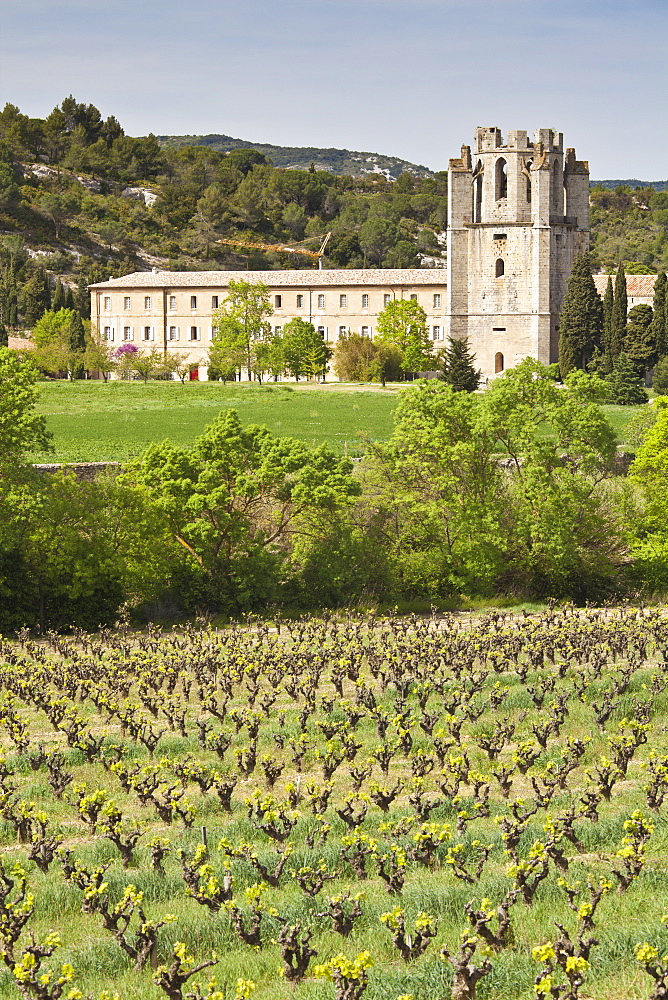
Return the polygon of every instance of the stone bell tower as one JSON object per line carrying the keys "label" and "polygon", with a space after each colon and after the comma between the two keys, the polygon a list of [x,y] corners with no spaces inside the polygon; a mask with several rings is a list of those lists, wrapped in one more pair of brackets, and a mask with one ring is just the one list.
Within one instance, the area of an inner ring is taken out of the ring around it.
{"label": "stone bell tower", "polygon": [[548,129],[537,129],[529,142],[526,131],[509,131],[505,145],[500,129],[478,127],[473,149],[463,145],[460,158],[449,160],[446,336],[467,339],[485,376],[496,374],[530,356],[546,364],[558,360],[559,318],[573,259],[589,245],[589,163],[576,160],[574,149],[563,150],[563,135]]}

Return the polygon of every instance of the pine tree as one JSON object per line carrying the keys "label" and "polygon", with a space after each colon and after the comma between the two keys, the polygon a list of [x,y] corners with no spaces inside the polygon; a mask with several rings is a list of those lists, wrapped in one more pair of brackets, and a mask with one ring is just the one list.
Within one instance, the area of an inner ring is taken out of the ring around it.
{"label": "pine tree", "polygon": [[625,353],[621,352],[618,356],[611,372],[605,380],[609,388],[609,402],[619,405],[637,405],[647,402],[647,394],[644,387],[643,380],[639,375],[636,367],[633,362]]}
{"label": "pine tree", "polygon": [[443,368],[442,373],[439,377],[448,384],[456,391],[472,392],[478,389],[481,378],[481,371],[475,368],[475,356],[468,348],[468,339],[454,339],[450,338],[448,346],[442,356],[443,360]]}
{"label": "pine tree", "polygon": [[65,295],[63,286],[59,277],[56,282],[54,293],[52,297],[52,310],[56,312],[65,307]]}
{"label": "pine tree", "polygon": [[613,359],[617,358],[622,351],[626,332],[628,305],[627,299],[626,276],[623,264],[619,264],[616,276],[614,290],[614,300],[612,314],[611,337],[611,354]]}
{"label": "pine tree", "polygon": [[589,253],[582,253],[574,261],[560,318],[559,363],[562,377],[575,368],[585,368],[595,349],[601,343],[603,328],[603,305],[596,289],[592,275],[591,259]]}
{"label": "pine tree", "polygon": [[603,355],[609,359],[612,351],[612,319],[614,299],[614,293],[612,279],[609,275],[603,302],[603,334],[602,343]]}
{"label": "pine tree", "polygon": [[652,335],[656,346],[656,350],[659,360],[668,355],[668,297],[667,292],[668,280],[665,272],[660,272],[657,277],[654,290],[653,306]]}

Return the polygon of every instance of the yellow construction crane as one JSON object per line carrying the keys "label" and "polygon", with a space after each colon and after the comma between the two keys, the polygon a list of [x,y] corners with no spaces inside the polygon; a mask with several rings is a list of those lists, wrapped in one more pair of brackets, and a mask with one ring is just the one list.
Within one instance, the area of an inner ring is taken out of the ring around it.
{"label": "yellow construction crane", "polygon": [[333,233],[329,232],[322,237],[312,237],[309,239],[320,238],[322,241],[317,251],[310,250],[296,246],[291,246],[275,244],[265,244],[233,239],[224,238],[216,241],[216,243],[241,247],[305,255],[317,259],[319,268],[322,269],[322,259],[324,255],[324,251]]}

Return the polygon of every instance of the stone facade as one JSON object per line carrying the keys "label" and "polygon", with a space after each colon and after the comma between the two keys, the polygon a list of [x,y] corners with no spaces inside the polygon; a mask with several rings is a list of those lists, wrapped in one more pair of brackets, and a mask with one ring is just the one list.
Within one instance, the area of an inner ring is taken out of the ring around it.
{"label": "stone facade", "polygon": [[505,144],[499,128],[477,128],[474,147],[462,146],[461,157],[450,161],[449,178],[447,296],[446,335],[455,338],[467,337],[484,373],[494,375],[530,355],[545,364],[557,360],[559,316],[573,259],[589,245],[589,176],[587,163],[576,159],[573,149],[563,150],[563,136],[548,129],[537,130],[531,142],[524,131],[509,131]]}
{"label": "stone facade", "polygon": [[291,318],[300,317],[313,323],[327,342],[333,345],[343,332],[352,331],[374,337],[378,315],[390,300],[415,298],[425,311],[431,338],[442,347],[445,316],[445,269],[398,269],[364,270],[327,269],[323,270],[170,272],[166,271],[138,272],[91,286],[91,314],[93,325],[102,339],[116,346],[130,342],[141,348],[187,353],[192,364],[204,369],[213,331],[213,315],[227,297],[230,280],[245,280],[268,285],[273,311],[268,321],[277,333]]}
{"label": "stone facade", "polygon": [[467,339],[485,376],[494,375],[529,355],[546,364],[557,359],[559,316],[573,259],[589,245],[589,175],[587,162],[577,160],[573,148],[564,152],[562,135],[549,129],[537,129],[531,142],[524,131],[509,131],[505,144],[499,128],[477,128],[474,147],[462,146],[461,157],[450,161],[446,269],[276,271],[138,272],[91,286],[93,324],[100,336],[118,346],[127,341],[141,348],[187,352],[192,363],[205,368],[214,312],[224,301],[231,280],[257,281],[269,286],[273,313],[269,321],[276,332],[297,315],[312,322],[326,341],[334,344],[346,330],[374,335],[379,312],[394,298],[415,298],[424,307],[431,336],[437,348],[444,346],[448,336]]}

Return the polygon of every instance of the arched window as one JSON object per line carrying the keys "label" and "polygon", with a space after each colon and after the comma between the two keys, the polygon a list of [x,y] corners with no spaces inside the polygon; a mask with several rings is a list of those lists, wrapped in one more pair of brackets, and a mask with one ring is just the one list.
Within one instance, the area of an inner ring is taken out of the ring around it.
{"label": "arched window", "polygon": [[495,271],[495,275],[498,279],[498,277],[504,276],[505,270],[505,261],[501,258],[496,259]]}
{"label": "arched window", "polygon": [[504,358],[503,353],[499,352],[495,356],[495,372],[496,374],[500,373],[504,371]]}
{"label": "arched window", "polygon": [[527,175],[526,180],[526,195],[527,203],[531,205],[532,195],[532,191],[531,178],[530,173],[532,165],[532,161],[530,159],[526,164]]}
{"label": "arched window", "polygon": [[483,185],[482,162],[479,160],[477,164],[474,176],[473,193],[473,223],[479,223],[482,221],[482,201]]}
{"label": "arched window", "polygon": [[495,174],[495,197],[497,201],[503,199],[507,198],[507,164],[505,158],[500,158],[496,161]]}

